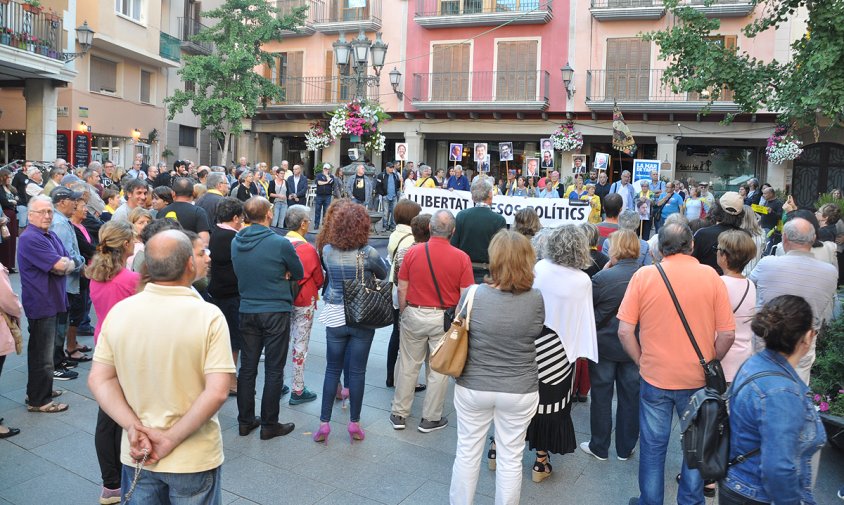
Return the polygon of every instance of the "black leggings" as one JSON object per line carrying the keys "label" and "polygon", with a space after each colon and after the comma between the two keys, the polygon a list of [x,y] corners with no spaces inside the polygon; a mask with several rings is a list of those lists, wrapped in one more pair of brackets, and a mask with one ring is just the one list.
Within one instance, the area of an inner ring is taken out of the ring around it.
{"label": "black leggings", "polygon": [[122,465],[120,460],[122,433],[122,427],[115,422],[101,409],[99,408],[95,433],[95,445],[98,462],[100,466],[103,486],[109,489],[119,489],[121,486],[121,479]]}

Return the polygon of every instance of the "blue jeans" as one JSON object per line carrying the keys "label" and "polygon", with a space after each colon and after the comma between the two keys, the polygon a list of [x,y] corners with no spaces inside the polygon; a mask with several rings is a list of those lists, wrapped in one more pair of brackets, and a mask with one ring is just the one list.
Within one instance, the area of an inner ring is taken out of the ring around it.
{"label": "blue jeans", "polygon": [[37,319],[28,318],[29,338],[27,348],[28,377],[26,394],[29,398],[29,405],[39,407],[46,405],[52,401],[52,393],[57,319],[55,315],[50,317]]}
{"label": "blue jeans", "polygon": [[613,390],[617,390],[618,395],[615,420],[616,431],[615,438],[616,454],[621,457],[629,457],[636,445],[639,435],[639,369],[632,361],[624,362],[617,362],[601,358],[598,363],[588,361],[591,386],[590,421],[591,431],[590,449],[595,455],[606,458],[610,444],[613,425],[612,418],[612,410]]}
{"label": "blue jeans", "polygon": [[284,226],[285,219],[288,206],[287,203],[278,202],[273,204],[274,213],[273,218],[271,224],[272,227],[278,227],[283,228]]}
{"label": "blue jeans", "polygon": [[238,420],[241,425],[253,423],[255,415],[255,387],[258,367],[261,351],[265,349],[265,377],[261,405],[261,426],[271,426],[278,423],[281,393],[283,386],[283,369],[287,358],[289,343],[291,312],[247,313],[240,312],[241,353],[240,357],[241,365],[237,379],[238,387],[237,403],[238,407]]}
{"label": "blue jeans", "polygon": [[[665,462],[672,425],[672,410],[677,412],[678,419],[686,407],[690,398],[696,390],[692,389],[674,390],[665,390],[653,386],[640,379],[640,407],[639,411],[640,431],[639,486],[640,490],[639,505],[662,505],[664,501],[664,478]],[[684,461],[681,471],[681,478],[677,495],[677,505],[702,505],[706,502],[703,493],[703,480],[697,470],[689,470]]]}
{"label": "blue jeans", "polygon": [[344,362],[348,354],[348,375],[346,379],[350,393],[350,422],[359,422],[365,383],[365,375],[368,358],[375,331],[371,329],[355,328],[345,325],[337,328],[326,328],[326,358],[327,362],[324,382],[320,420],[328,423],[331,419],[332,409],[340,374],[344,367]]}
{"label": "blue jeans", "polygon": [[316,195],[314,204],[315,210],[315,218],[314,223],[315,227],[319,227],[323,215],[327,210],[332,200],[332,195]]}
{"label": "blue jeans", "polygon": [[[222,503],[221,488],[221,466],[214,469],[202,472],[179,474],[175,473],[153,472],[142,470],[131,498],[131,503],[150,505],[218,505]],[[124,499],[134,479],[135,468],[123,464],[121,483],[121,498]]]}
{"label": "blue jeans", "polygon": [[394,215],[393,213],[396,200],[395,198],[391,200],[386,197],[383,197],[384,207],[384,212],[385,216],[383,225],[385,230],[389,228],[395,227]]}

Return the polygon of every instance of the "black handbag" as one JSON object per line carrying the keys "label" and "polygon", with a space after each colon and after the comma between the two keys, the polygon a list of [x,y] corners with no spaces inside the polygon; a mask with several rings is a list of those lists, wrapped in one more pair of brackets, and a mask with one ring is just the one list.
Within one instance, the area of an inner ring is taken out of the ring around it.
{"label": "black handbag", "polygon": [[707,363],[698,345],[673,289],[661,265],[657,263],[656,267],[662,278],[667,288],[686,332],[696,353],[704,372],[706,387],[714,390],[719,396],[727,391],[726,381],[723,369],[719,360],[716,357]]}
{"label": "black handbag", "polygon": [[356,278],[343,281],[343,299],[346,324],[353,327],[372,329],[382,328],[393,324],[393,309],[391,283],[386,280],[380,280],[371,275],[366,275],[364,268],[364,261],[365,253],[361,250],[358,254],[356,260]]}
{"label": "black handbag", "polygon": [[428,244],[426,241],[425,246],[426,255],[433,282],[440,302],[440,306],[444,308],[444,331],[448,331],[450,329],[455,316],[456,307],[446,307],[441,294],[434,272],[429,252]]}

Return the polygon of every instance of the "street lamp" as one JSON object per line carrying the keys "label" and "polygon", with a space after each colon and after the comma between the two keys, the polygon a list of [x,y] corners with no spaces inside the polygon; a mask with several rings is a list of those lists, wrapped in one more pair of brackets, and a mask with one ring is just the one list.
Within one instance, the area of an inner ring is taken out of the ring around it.
{"label": "street lamp", "polygon": [[568,98],[571,99],[574,93],[573,81],[574,69],[570,65],[568,61],[565,66],[561,69],[562,79]]}
{"label": "street lamp", "polygon": [[65,52],[61,54],[62,58],[65,62],[83,56],[91,49],[93,43],[94,31],[89,26],[86,19],[82,25],[76,28],[76,37],[82,50],[81,52]]}
{"label": "street lamp", "polygon": [[[374,43],[365,36],[364,32],[360,29],[358,37],[351,41],[346,41],[344,32],[340,33],[337,41],[332,44],[334,52],[335,60],[340,70],[340,80],[349,82],[354,84],[355,94],[355,99],[361,101],[366,100],[366,87],[377,87],[379,83],[380,72],[383,67],[387,52],[388,44],[382,41],[380,32],[376,34],[376,39]],[[375,75],[367,75],[370,52],[372,56],[372,65]],[[353,75],[344,75],[348,64],[354,69]]]}
{"label": "street lamp", "polygon": [[398,88],[400,86],[402,74],[394,67],[394,69],[390,71],[389,76],[390,82],[394,92],[395,92],[399,99],[399,100],[403,100],[403,92],[399,91]]}

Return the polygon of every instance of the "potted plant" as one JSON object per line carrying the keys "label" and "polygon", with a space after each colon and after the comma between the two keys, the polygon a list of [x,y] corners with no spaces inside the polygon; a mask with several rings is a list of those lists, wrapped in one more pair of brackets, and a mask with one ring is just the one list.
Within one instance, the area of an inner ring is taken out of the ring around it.
{"label": "potted plant", "polygon": [[817,341],[815,362],[812,368],[810,384],[814,402],[824,424],[830,444],[839,449],[844,451],[844,318],[840,318],[830,323]]}
{"label": "potted plant", "polygon": [[334,140],[331,136],[325,129],[320,122],[314,122],[305,134],[306,146],[309,151],[315,151],[326,148],[334,142]]}
{"label": "potted plant", "polygon": [[2,32],[0,32],[0,42],[4,45],[11,45],[11,37],[12,33],[10,28],[4,28]]}
{"label": "potted plant", "polygon": [[42,9],[41,4],[39,0],[27,0],[21,5],[25,12],[29,12],[33,14],[39,14]]}

